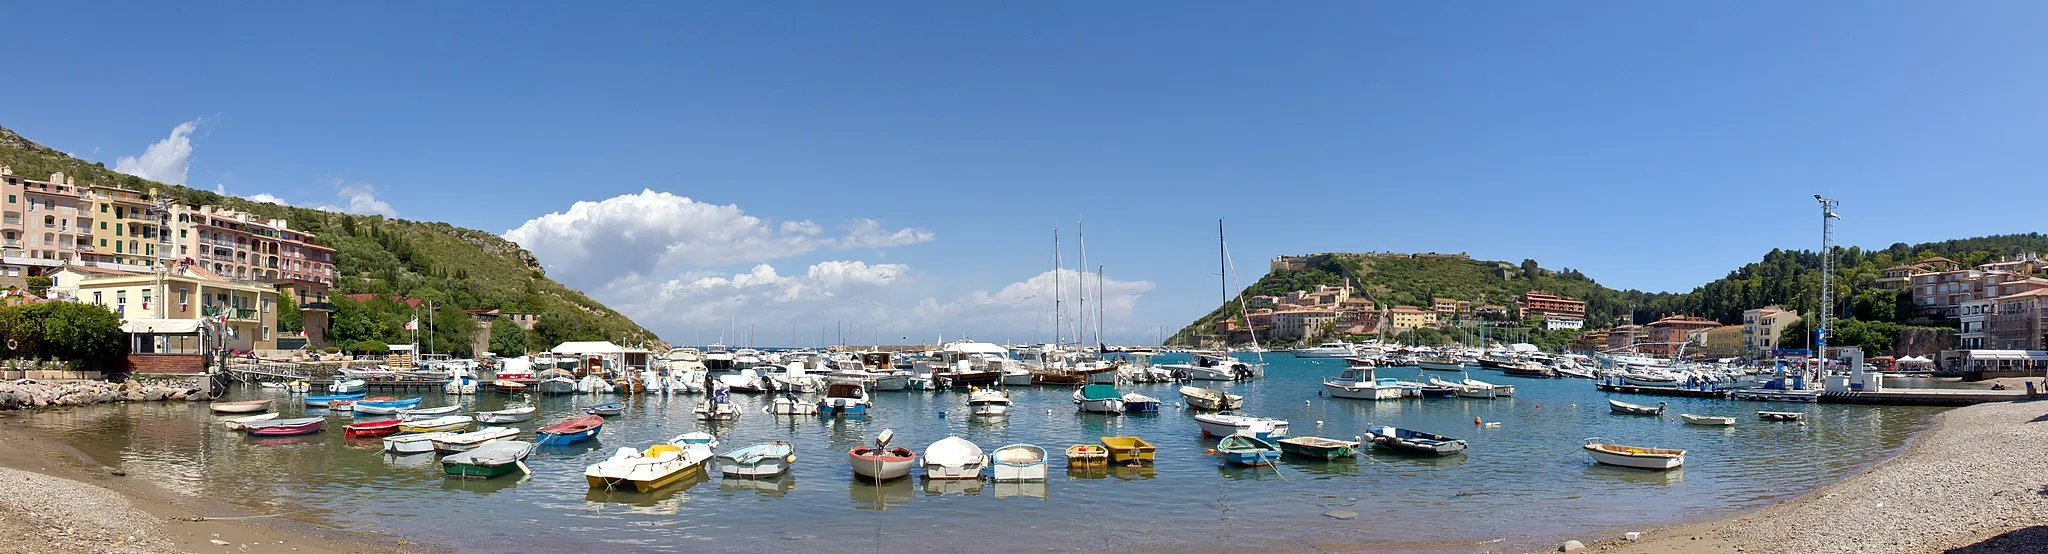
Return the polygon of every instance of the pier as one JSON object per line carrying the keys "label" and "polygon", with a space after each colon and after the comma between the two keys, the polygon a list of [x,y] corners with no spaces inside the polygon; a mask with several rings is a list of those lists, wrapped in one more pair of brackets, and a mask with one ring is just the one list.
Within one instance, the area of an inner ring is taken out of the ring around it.
{"label": "pier", "polygon": [[1698,398],[1726,398],[1732,391],[1728,390],[1700,389],[1689,389],[1670,387],[1656,387],[1621,384],[1595,383],[1600,391],[1635,394]]}
{"label": "pier", "polygon": [[2038,394],[2030,396],[2026,390],[1917,389],[1916,389],[1887,389],[1880,392],[1866,392],[1844,391],[1822,393],[1819,398],[1820,403],[1876,405],[1937,406],[1963,406],[1993,402],[2004,402],[2048,397]]}

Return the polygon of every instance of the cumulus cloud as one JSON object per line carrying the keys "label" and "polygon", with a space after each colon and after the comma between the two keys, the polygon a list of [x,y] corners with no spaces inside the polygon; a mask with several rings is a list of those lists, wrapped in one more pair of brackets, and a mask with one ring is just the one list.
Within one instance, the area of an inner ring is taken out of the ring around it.
{"label": "cumulus cloud", "polygon": [[284,198],[266,193],[260,193],[248,196],[246,198],[253,201],[277,204],[282,205],[290,205]]}
{"label": "cumulus cloud", "polygon": [[324,209],[362,215],[380,215],[388,217],[395,217],[396,213],[390,204],[376,198],[374,186],[362,183],[346,183],[336,182],[338,194],[343,201],[343,205],[326,207]]}
{"label": "cumulus cloud", "polygon": [[1087,289],[1087,320],[1093,321],[1099,308],[1111,334],[1128,333],[1135,329],[1116,323],[1131,321],[1140,297],[1156,286],[1148,281],[1127,281],[1104,277],[1098,287],[1096,275],[1063,268],[1057,272],[1049,270],[1022,281],[1012,283],[993,292],[975,291],[948,301],[926,298],[918,302],[910,312],[912,319],[941,322],[949,327],[966,331],[1003,333],[1017,338],[1051,334],[1055,296],[1064,295],[1066,318],[1062,320],[1070,331],[1084,315],[1080,313],[1080,292],[1077,288],[1085,282]]}
{"label": "cumulus cloud", "polygon": [[552,275],[574,286],[596,287],[629,277],[653,279],[670,270],[714,268],[781,259],[823,249],[882,248],[932,241],[933,233],[920,229],[886,230],[877,220],[855,220],[844,236],[829,236],[824,226],[808,220],[774,221],[748,214],[738,206],[713,204],[666,192],[643,191],[598,201],[578,201],[566,210],[538,216],[503,234],[506,238],[533,252]]}
{"label": "cumulus cloud", "polygon": [[197,128],[198,120],[177,124],[166,138],[150,145],[138,156],[124,156],[117,159],[114,167],[115,171],[161,182],[181,185],[185,183],[193,148],[190,136]]}

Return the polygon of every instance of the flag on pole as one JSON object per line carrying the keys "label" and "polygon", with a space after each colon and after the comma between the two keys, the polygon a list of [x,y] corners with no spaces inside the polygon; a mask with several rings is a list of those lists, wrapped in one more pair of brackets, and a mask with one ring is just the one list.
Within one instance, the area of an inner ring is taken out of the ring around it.
{"label": "flag on pole", "polygon": [[410,331],[418,329],[419,319],[416,317],[412,319],[412,320],[405,324],[405,329]]}

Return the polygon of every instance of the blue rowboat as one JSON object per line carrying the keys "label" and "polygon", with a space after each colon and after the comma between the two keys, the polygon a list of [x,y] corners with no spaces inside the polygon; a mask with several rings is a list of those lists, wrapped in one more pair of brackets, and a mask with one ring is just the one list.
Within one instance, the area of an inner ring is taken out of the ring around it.
{"label": "blue rowboat", "polygon": [[586,415],[536,429],[536,444],[540,446],[560,446],[583,442],[595,437],[600,431],[605,420],[600,416]]}
{"label": "blue rowboat", "polygon": [[1240,433],[1222,438],[1214,451],[1216,456],[1226,463],[1241,466],[1260,466],[1271,465],[1280,457],[1280,450],[1271,444],[1252,435]]}
{"label": "blue rowboat", "polygon": [[336,401],[355,401],[360,400],[366,397],[366,393],[357,393],[353,394],[307,396],[305,400],[307,407],[329,407],[330,403]]}
{"label": "blue rowboat", "polygon": [[353,407],[358,414],[374,414],[387,415],[396,413],[397,411],[417,408],[422,401],[422,396],[408,399],[383,401],[357,401]]}

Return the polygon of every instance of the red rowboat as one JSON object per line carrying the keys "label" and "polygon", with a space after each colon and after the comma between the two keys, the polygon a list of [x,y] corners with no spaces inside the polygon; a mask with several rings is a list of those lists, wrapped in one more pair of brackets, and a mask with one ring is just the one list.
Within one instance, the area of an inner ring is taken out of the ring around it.
{"label": "red rowboat", "polygon": [[399,419],[395,419],[355,423],[344,426],[344,436],[349,437],[380,437],[394,434],[399,430],[399,426],[403,421]]}
{"label": "red rowboat", "polygon": [[602,416],[586,415],[539,428],[537,432],[552,434],[570,434],[579,433],[603,425],[605,421]]}
{"label": "red rowboat", "polygon": [[325,422],[324,418],[300,418],[302,419],[276,420],[261,422],[245,427],[245,432],[252,436],[283,436],[302,435],[320,432],[323,428]]}

